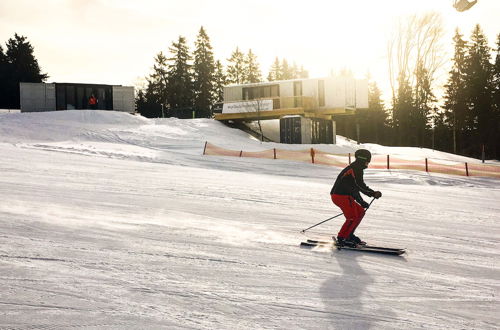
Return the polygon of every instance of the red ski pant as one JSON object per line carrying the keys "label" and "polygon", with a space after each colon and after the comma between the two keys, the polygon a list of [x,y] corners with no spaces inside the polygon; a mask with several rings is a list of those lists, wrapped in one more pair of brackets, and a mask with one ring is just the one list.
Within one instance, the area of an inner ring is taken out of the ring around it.
{"label": "red ski pant", "polygon": [[353,197],[345,195],[332,194],[331,198],[334,204],[338,206],[343,212],[346,219],[337,236],[343,238],[348,238],[356,229],[360,223],[365,214],[365,211],[363,207],[355,201]]}

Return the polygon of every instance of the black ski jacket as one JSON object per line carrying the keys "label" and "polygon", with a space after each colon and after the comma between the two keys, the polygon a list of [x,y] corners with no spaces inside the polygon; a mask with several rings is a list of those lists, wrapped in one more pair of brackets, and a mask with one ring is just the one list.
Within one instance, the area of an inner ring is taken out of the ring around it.
{"label": "black ski jacket", "polygon": [[360,194],[360,192],[370,197],[373,197],[374,190],[370,189],[364,182],[363,177],[363,171],[366,167],[364,162],[356,160],[340,172],[330,193],[332,194],[345,195],[351,196],[357,201],[361,203],[364,202]]}

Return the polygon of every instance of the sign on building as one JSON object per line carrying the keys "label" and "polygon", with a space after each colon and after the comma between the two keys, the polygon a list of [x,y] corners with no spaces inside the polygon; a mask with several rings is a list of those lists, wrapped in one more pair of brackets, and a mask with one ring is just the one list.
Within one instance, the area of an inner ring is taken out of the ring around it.
{"label": "sign on building", "polygon": [[222,112],[223,114],[232,113],[254,112],[263,111],[268,111],[273,110],[273,100],[253,100],[249,101],[244,101],[238,102],[224,103]]}

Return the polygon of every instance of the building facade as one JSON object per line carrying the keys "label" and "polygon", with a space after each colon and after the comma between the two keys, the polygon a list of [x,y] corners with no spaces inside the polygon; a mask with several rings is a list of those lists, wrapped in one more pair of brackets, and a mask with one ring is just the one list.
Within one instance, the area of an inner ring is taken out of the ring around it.
{"label": "building facade", "polygon": [[20,102],[21,112],[34,112],[84,109],[107,110],[121,111],[131,113],[135,113],[135,104],[134,87],[98,84],[60,83],[20,83]]}
{"label": "building facade", "polygon": [[[224,87],[224,101],[221,113],[214,114],[215,119],[225,121],[249,121],[275,119],[280,119],[281,143],[293,143],[289,141],[301,141],[301,143],[335,143],[336,126],[334,120],[336,116],[353,114],[358,109],[368,109],[368,83],[366,79],[360,80],[349,77],[325,77],[265,82],[252,84],[232,85]],[[293,136],[291,132],[297,132],[300,136]]]}

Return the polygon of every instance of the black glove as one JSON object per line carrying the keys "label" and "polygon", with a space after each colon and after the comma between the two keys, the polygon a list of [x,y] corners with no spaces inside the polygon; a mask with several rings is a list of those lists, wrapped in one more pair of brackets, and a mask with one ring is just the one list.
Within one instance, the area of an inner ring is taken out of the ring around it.
{"label": "black glove", "polygon": [[363,200],[358,203],[365,209],[369,207],[369,205],[365,200],[364,202]]}
{"label": "black glove", "polygon": [[380,199],[378,198],[382,197],[382,193],[380,191],[376,191],[373,193],[373,197],[377,199]]}

